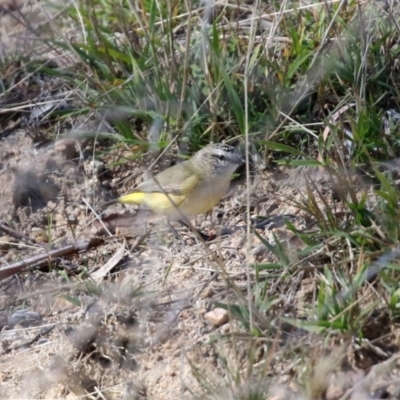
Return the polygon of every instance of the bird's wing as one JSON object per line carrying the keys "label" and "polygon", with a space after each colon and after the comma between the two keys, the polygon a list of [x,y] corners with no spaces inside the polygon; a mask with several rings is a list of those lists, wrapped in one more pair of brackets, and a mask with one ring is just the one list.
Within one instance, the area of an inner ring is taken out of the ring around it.
{"label": "bird's wing", "polygon": [[199,177],[193,174],[192,169],[187,165],[181,165],[186,164],[186,160],[184,162],[171,167],[155,176],[154,178],[150,178],[140,184],[136,187],[135,192],[140,192],[151,193],[157,192],[178,195],[178,196],[184,194],[189,190],[193,190],[198,185]]}

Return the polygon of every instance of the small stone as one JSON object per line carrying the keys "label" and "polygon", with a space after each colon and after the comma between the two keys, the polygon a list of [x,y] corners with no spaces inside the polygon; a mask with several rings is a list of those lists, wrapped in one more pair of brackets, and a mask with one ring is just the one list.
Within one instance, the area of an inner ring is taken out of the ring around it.
{"label": "small stone", "polygon": [[0,237],[0,250],[8,250],[11,246],[11,244],[10,244],[13,240],[10,236],[6,235]]}
{"label": "small stone", "polygon": [[[166,341],[163,346],[162,346],[164,350],[170,350],[172,347],[172,345],[170,341]],[[161,359],[163,358],[160,355]]]}
{"label": "small stone", "polygon": [[35,241],[47,243],[49,239],[47,233],[44,229],[37,227],[32,227],[31,231],[32,233],[32,237]]}
{"label": "small stone", "polygon": [[214,292],[212,288],[206,288],[201,295],[202,298],[204,299],[209,298],[213,296]]}
{"label": "small stone", "polygon": [[105,164],[101,161],[97,160],[94,159],[89,162],[88,171],[89,172],[93,173],[92,174],[97,176],[98,175],[102,172],[103,172],[105,168]]}
{"label": "small stone", "polygon": [[8,326],[13,327],[17,324],[26,327],[32,326],[36,326],[40,325],[43,320],[39,313],[35,312],[36,311],[22,310],[18,310],[12,314],[8,321]]}
{"label": "small stone", "polygon": [[74,215],[73,214],[69,214],[67,217],[67,220],[68,224],[73,225],[78,225],[78,218]]}
{"label": "small stone", "polygon": [[120,181],[120,179],[118,178],[113,178],[110,183],[111,185],[111,187],[115,187]]}
{"label": "small stone", "polygon": [[215,308],[215,309],[205,314],[205,319],[213,325],[216,326],[220,326],[226,323],[229,319],[229,315],[227,310],[220,308]]}
{"label": "small stone", "polygon": [[57,205],[56,203],[52,201],[48,201],[47,206],[49,209],[53,210],[55,209]]}
{"label": "small stone", "polygon": [[230,331],[230,324],[228,323],[225,324],[220,327],[220,333],[223,334],[228,334]]}

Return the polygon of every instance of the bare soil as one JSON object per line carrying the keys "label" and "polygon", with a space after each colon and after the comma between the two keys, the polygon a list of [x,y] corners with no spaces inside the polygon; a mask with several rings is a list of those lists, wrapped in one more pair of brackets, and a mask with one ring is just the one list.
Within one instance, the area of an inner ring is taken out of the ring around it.
{"label": "bare soil", "polygon": [[[236,325],[233,320],[220,327],[214,326],[205,319],[205,314],[214,308],[213,302],[238,302],[220,275],[213,279],[213,273],[220,268],[211,258],[210,253],[218,256],[228,275],[233,276],[240,292],[246,293],[246,247],[245,232],[241,230],[204,246],[184,227],[176,226],[183,240],[177,240],[162,221],[154,225],[150,234],[139,246],[137,237],[125,228],[124,235],[108,238],[104,244],[89,251],[53,262],[40,270],[36,269],[1,281],[2,334],[1,349],[1,398],[55,398],[80,396],[97,390],[106,391],[108,398],[120,398],[122,394],[131,391],[156,399],[182,398],[200,390],[200,383],[193,369],[208,372],[215,384],[222,384],[227,371],[218,365],[220,351],[233,363],[235,356],[227,340],[213,343],[212,336],[229,333]],[[119,184],[131,175],[141,175],[143,168],[135,163],[125,163],[121,166],[108,169],[107,165],[123,157],[127,150],[107,153],[102,157],[93,158],[94,141],[90,140],[59,139],[39,144],[22,129],[1,140],[0,207],[0,220],[23,237],[35,240],[36,245],[5,233],[1,238],[1,267],[91,237],[98,232],[95,226],[97,205],[127,189]],[[225,225],[229,227],[242,226],[240,189],[236,187],[232,196],[219,207],[218,213],[224,212]],[[117,265],[103,280],[94,282],[89,278],[122,247],[123,252]],[[10,321],[18,309],[38,313],[39,322],[25,319],[10,327]],[[119,205],[106,209],[106,214],[131,215],[133,211]],[[198,217],[195,225],[211,232],[209,219]],[[264,183],[263,196],[268,199],[268,185]],[[134,186],[136,181],[128,180],[127,186]],[[258,206],[265,207],[266,200]],[[215,210],[213,220],[218,220]]]}
{"label": "bare soil", "polygon": [[[0,140],[0,222],[13,230],[0,236],[0,268],[100,235],[105,242],[87,251],[49,261],[43,268],[34,268],[0,281],[0,398],[67,398],[96,397],[98,392],[110,399],[163,399],[192,398],[207,393],[217,397],[228,392],[233,399],[257,386],[275,398],[298,398],[300,387],[295,384],[305,365],[323,360],[329,379],[314,373],[325,393],[328,387],[332,399],[340,398],[347,390],[353,390],[373,365],[388,363],[384,355],[377,351],[343,346],[343,339],[335,338],[327,345],[322,338],[293,328],[277,327],[275,321],[266,325],[262,340],[252,340],[239,317],[229,313],[221,318],[207,314],[221,303],[235,305],[246,304],[250,282],[253,302],[258,296],[265,296],[264,302],[271,301],[277,315],[306,318],[310,302],[314,301],[318,280],[314,270],[299,263],[299,269],[290,280],[283,279],[282,272],[261,271],[256,279],[254,270],[246,268],[246,256],[252,264],[278,261],[253,234],[248,242],[245,226],[246,192],[243,183],[234,184],[230,193],[213,212],[211,217],[200,216],[192,222],[204,232],[215,233],[222,227],[233,229],[232,233],[204,245],[186,228],[173,224],[182,239],[177,239],[162,219],[152,217],[121,205],[113,205],[103,211],[98,207],[101,203],[128,191],[138,183],[153,156],[143,156],[136,162],[126,160],[139,149],[120,146],[109,152],[110,143],[86,139],[76,140],[67,135],[58,139],[40,141],[22,128]],[[296,266],[296,252],[304,246],[284,225],[280,217],[287,214],[299,230],[315,227],[293,201],[302,202],[306,195],[305,174],[301,171],[257,171],[251,187],[251,218],[269,215],[269,223],[257,231],[272,242],[275,236],[286,244],[286,254]],[[395,334],[390,333],[387,314],[375,316],[371,331],[371,339],[389,335],[385,348],[393,350]],[[116,218],[116,234],[108,235],[98,221],[111,215]],[[316,170],[309,175],[320,189],[326,187],[325,175]],[[251,377],[244,379],[250,360],[253,364]],[[396,369],[397,358],[393,358],[389,370]],[[329,354],[336,354],[329,365]],[[340,202],[334,206],[340,213]],[[243,378],[234,380],[235,373]],[[277,360],[269,358],[276,353]]]}

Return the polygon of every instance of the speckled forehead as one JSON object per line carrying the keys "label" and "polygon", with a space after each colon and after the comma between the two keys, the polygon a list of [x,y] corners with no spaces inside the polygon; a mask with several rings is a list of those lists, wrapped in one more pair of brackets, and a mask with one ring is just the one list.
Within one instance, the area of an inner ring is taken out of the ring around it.
{"label": "speckled forehead", "polygon": [[216,146],[213,151],[214,152],[218,154],[224,154],[229,153],[233,154],[237,153],[237,151],[234,147],[227,145],[218,145],[220,146]]}

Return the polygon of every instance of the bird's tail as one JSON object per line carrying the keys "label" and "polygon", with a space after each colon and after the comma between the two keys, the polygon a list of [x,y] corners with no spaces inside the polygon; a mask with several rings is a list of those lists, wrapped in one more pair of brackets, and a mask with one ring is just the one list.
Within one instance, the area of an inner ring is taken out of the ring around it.
{"label": "bird's tail", "polygon": [[145,197],[145,193],[141,192],[137,191],[139,192],[133,192],[126,195],[122,196],[117,200],[119,203],[126,204],[143,204]]}
{"label": "bird's tail", "polygon": [[109,206],[120,202],[119,199],[119,198],[115,199],[114,199],[104,203],[100,204],[99,208],[102,209],[109,207]]}
{"label": "bird's tail", "polygon": [[135,192],[124,195],[116,199],[103,203],[100,207],[102,209],[114,204],[118,203],[125,204],[136,204],[140,205],[143,204],[145,195],[143,192]]}

